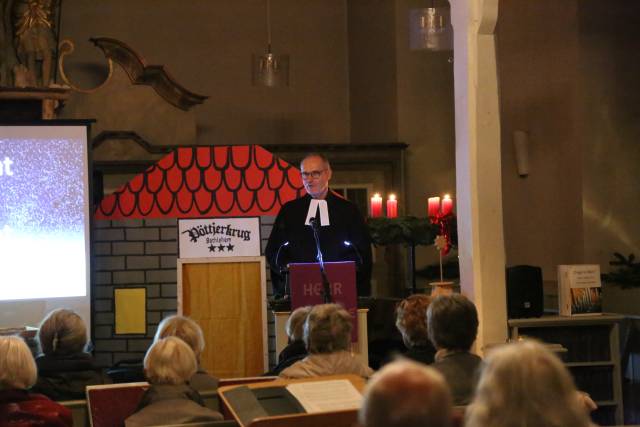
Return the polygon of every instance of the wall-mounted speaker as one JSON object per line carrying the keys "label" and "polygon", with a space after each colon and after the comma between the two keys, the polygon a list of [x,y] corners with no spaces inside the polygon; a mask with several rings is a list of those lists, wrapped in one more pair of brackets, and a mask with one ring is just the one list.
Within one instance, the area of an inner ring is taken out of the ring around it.
{"label": "wall-mounted speaker", "polygon": [[540,317],[543,313],[543,291],[542,268],[533,266],[522,265],[506,268],[507,306],[508,318],[519,318]]}

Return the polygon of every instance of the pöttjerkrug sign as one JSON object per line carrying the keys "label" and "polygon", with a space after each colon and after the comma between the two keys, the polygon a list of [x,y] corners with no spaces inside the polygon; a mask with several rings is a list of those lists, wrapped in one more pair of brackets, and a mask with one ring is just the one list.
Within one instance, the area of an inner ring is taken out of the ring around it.
{"label": "p\u00f6ttjerkrug sign", "polygon": [[227,257],[248,256],[260,256],[260,226],[259,217],[241,218],[216,218],[194,219],[181,219],[178,224],[179,240],[179,258],[187,258]]}

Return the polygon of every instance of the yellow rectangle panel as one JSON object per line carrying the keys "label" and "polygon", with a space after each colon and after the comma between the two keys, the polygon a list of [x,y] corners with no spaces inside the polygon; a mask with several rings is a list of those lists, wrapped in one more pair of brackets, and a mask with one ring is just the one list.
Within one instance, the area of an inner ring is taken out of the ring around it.
{"label": "yellow rectangle panel", "polygon": [[146,334],[146,288],[120,288],[114,290],[115,296],[115,334]]}

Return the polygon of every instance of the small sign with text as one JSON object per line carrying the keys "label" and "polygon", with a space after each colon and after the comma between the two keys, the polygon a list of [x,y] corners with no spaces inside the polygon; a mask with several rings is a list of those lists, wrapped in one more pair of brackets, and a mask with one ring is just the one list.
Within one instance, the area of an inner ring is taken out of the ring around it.
{"label": "small sign with text", "polygon": [[179,258],[185,258],[234,257],[241,256],[260,256],[260,223],[257,217],[247,218],[216,218],[194,219],[181,219],[178,224],[179,242]]}

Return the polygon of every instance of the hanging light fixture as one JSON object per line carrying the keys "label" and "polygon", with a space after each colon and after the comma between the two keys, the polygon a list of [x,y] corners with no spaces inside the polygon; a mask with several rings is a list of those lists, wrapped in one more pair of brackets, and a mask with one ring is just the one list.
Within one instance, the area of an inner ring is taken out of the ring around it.
{"label": "hanging light fixture", "polygon": [[271,44],[271,23],[270,0],[266,0],[267,47],[266,54],[260,55],[252,54],[252,77],[253,85],[270,87],[289,86],[289,55],[276,55],[272,53]]}
{"label": "hanging light fixture", "polygon": [[431,0],[431,7],[425,8],[411,9],[409,19],[410,49],[415,50],[423,50],[442,51],[453,50],[453,29],[451,23],[450,8],[446,6],[442,7],[435,7],[435,1]]}

